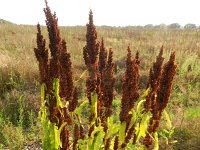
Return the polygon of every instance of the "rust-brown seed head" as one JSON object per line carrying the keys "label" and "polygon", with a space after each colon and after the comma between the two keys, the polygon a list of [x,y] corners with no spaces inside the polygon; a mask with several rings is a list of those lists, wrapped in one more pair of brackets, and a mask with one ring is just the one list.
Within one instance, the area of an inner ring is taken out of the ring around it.
{"label": "rust-brown seed head", "polygon": [[139,66],[136,62],[136,59],[132,59],[130,47],[128,47],[127,51],[128,51],[127,55],[126,66],[126,71],[123,77],[122,82],[122,103],[120,115],[120,120],[121,122],[126,121],[127,123],[130,121],[130,117],[129,112],[134,106],[134,104],[138,98],[139,96],[138,87],[139,89],[139,76],[140,78],[139,71]]}
{"label": "rust-brown seed head", "polygon": [[46,42],[41,33],[41,30],[39,22],[37,25],[37,32],[38,30],[37,37],[37,48],[34,48],[35,55],[39,63],[40,78],[41,82],[42,83],[46,83],[48,79],[48,58],[49,60],[48,55],[48,49],[45,48],[45,46]]}

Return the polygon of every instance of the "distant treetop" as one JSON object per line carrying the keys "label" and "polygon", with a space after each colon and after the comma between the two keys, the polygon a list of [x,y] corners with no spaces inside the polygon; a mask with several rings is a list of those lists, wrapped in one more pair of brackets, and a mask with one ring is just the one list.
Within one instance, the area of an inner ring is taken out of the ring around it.
{"label": "distant treetop", "polygon": [[169,28],[173,29],[177,29],[181,28],[181,25],[177,23],[171,23],[173,24],[169,24],[168,27]]}
{"label": "distant treetop", "polygon": [[12,22],[4,20],[5,19],[0,19],[0,24],[14,24]]}
{"label": "distant treetop", "polygon": [[185,25],[184,28],[185,29],[196,29],[197,28],[196,24],[189,23]]}

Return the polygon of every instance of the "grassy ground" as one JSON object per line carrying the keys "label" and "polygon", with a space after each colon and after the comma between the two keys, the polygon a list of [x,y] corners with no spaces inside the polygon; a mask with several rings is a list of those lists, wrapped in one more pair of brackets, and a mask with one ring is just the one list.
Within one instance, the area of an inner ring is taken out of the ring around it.
{"label": "grassy ground", "polygon": [[[97,27],[99,41],[103,37],[107,48],[112,47],[114,52],[115,66],[115,75],[116,79],[115,90],[116,99],[120,99],[121,85],[121,80],[124,70],[124,61],[128,44],[134,52],[139,49],[141,60],[141,81],[140,86],[141,90],[145,87],[149,70],[161,46],[163,44],[165,48],[164,55],[165,59],[168,60],[171,51],[175,49],[177,57],[178,70],[176,75],[171,100],[168,109],[171,115],[175,129],[174,137],[179,142],[169,147],[176,150],[187,149],[200,149],[200,137],[197,133],[200,131],[198,127],[200,124],[200,69],[200,30],[162,29],[151,29],[128,27],[124,28],[108,27]],[[40,137],[42,133],[40,133],[40,125],[37,118],[37,113],[40,107],[39,80],[38,65],[33,50],[36,45],[36,26],[27,26],[7,24],[1,24],[0,27],[0,149],[4,147],[8,147],[12,149],[20,149],[26,145],[37,146],[41,144]],[[61,33],[67,42],[68,48],[71,53],[73,68],[74,79],[80,92],[80,99],[84,99],[85,83],[84,76],[81,80],[79,77],[85,70],[84,62],[82,56],[82,49],[85,44],[86,27],[61,27]],[[119,108],[120,103],[119,100],[114,102],[115,109]],[[48,33],[44,27],[42,31],[46,38]]]}

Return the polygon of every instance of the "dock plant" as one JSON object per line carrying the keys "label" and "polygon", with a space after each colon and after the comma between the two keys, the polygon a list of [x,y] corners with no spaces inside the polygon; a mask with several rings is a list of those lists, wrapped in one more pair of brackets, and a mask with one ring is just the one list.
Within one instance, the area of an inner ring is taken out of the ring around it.
{"label": "dock plant", "polygon": [[[139,89],[140,77],[140,58],[138,50],[133,56],[130,46],[128,46],[124,74],[122,78],[122,86],[121,109],[119,115],[119,120],[114,120],[114,116],[112,104],[114,100],[114,86],[115,80],[114,73],[113,48],[107,49],[104,42],[104,38],[99,42],[96,28],[94,24],[92,10],[89,11],[89,22],[86,26],[87,30],[86,35],[86,43],[83,49],[83,58],[87,69],[86,84],[86,96],[87,100],[79,102],[79,92],[74,83],[73,78],[71,56],[67,46],[67,42],[61,37],[60,31],[58,25],[58,20],[56,13],[52,13],[47,1],[45,1],[46,5],[44,11],[46,18],[46,25],[48,33],[49,46],[43,36],[40,24],[37,25],[37,46],[34,51],[39,64],[41,87],[41,102],[40,117],[43,127],[43,138],[42,142],[44,150],[67,150],[71,149],[90,150],[96,150],[103,149],[108,150],[112,149],[116,150],[127,149],[147,149],[151,147],[155,149],[159,149],[158,138],[158,130],[162,115],[170,99],[173,79],[176,73],[175,52],[172,53],[169,60],[164,64],[163,51],[163,45],[152,67],[150,68],[149,77],[146,90],[141,93]],[[85,119],[81,112],[86,111],[89,113],[86,123],[83,120]]]}

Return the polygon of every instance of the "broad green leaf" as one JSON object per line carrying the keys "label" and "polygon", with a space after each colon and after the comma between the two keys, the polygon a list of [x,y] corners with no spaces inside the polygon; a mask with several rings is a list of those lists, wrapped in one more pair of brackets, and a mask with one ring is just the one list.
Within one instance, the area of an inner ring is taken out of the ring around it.
{"label": "broad green leaf", "polygon": [[136,146],[131,143],[133,142],[129,142],[126,147],[126,150],[138,150]]}
{"label": "broad green leaf", "polygon": [[[169,131],[165,129],[161,130],[161,132],[159,132],[159,135],[163,137],[168,145],[170,139],[172,136],[174,132],[174,128],[170,129]],[[171,142],[170,141],[170,143],[171,143]]]}
{"label": "broad green leaf", "polygon": [[142,108],[142,107],[146,100],[141,100],[137,105],[137,110],[136,108],[138,116],[141,116]]}
{"label": "broad green leaf", "polygon": [[119,131],[119,127],[121,127],[117,124],[113,124],[111,132],[111,136],[115,134]]}
{"label": "broad green leaf", "polygon": [[143,145],[139,145],[141,146],[137,146],[136,150],[147,150],[147,148]]}
{"label": "broad green leaf", "polygon": [[88,149],[87,145],[87,141],[85,140],[79,139],[78,142],[78,149],[81,150],[87,150]]}
{"label": "broad green leaf", "polygon": [[110,143],[110,150],[113,150],[114,149],[114,145],[115,137],[113,137]]}
{"label": "broad green leaf", "polygon": [[169,135],[170,139],[171,137],[174,133],[174,131],[175,127],[174,127],[170,130]]}
{"label": "broad green leaf", "polygon": [[102,126],[99,126],[95,128],[91,134],[91,136],[89,137],[94,138],[95,134],[100,131],[104,129],[103,128]]}
{"label": "broad green leaf", "polygon": [[84,107],[85,107],[90,103],[87,101],[85,101],[81,103],[79,107],[76,108],[74,112],[80,116],[81,112],[82,112]]}
{"label": "broad green leaf", "polygon": [[110,126],[113,124],[113,116],[111,116],[107,118],[107,125]]}
{"label": "broad green leaf", "polygon": [[62,104],[59,94],[59,79],[57,78],[56,77],[53,81],[53,88],[54,94],[56,98],[57,103],[57,107],[61,107],[62,108],[63,107]]}
{"label": "broad green leaf", "polygon": [[60,147],[62,147],[62,142],[60,140],[60,136],[61,132],[65,125],[66,127],[67,123],[65,121],[61,126],[58,131],[57,137],[58,141]]}
{"label": "broad green leaf", "polygon": [[168,129],[171,129],[172,128],[172,124],[170,118],[170,117],[166,110],[164,110],[163,113],[165,118],[167,122],[166,126],[167,126]]}
{"label": "broad green leaf", "polygon": [[95,93],[90,94],[92,95],[91,98],[91,106],[92,112],[95,116],[96,119],[97,117],[97,103],[98,97],[97,93],[93,92]]}
{"label": "broad green leaf", "polygon": [[42,103],[44,103],[45,97],[45,85],[44,82],[41,86],[40,92],[41,94],[41,99]]}
{"label": "broad green leaf", "polygon": [[159,150],[159,144],[158,135],[156,131],[154,134],[154,150]]}
{"label": "broad green leaf", "polygon": [[104,143],[103,138],[104,140],[105,131],[104,133],[103,128],[101,128],[101,129],[97,134],[95,138],[94,146],[95,150],[99,150],[103,148]]}
{"label": "broad green leaf", "polygon": [[137,119],[136,113],[134,109],[135,108],[133,108],[130,113],[131,114],[132,114],[131,120],[129,126],[128,130],[129,129],[135,124],[135,123]]}
{"label": "broad green leaf", "polygon": [[123,143],[125,139],[126,133],[125,135],[126,123],[127,122],[123,121],[120,126],[119,133],[119,139],[120,143]]}
{"label": "broad green leaf", "polygon": [[145,113],[144,115],[143,113],[142,119],[139,125],[138,133],[137,134],[137,139],[136,141],[137,143],[140,138],[141,137],[145,137],[148,126],[148,125],[150,118],[150,113]]}
{"label": "broad green leaf", "polygon": [[150,92],[151,88],[149,88],[145,90],[142,95],[141,98],[146,98],[146,97]]}
{"label": "broad green leaf", "polygon": [[109,117],[107,119],[107,124],[108,130],[107,131],[106,138],[110,138],[112,135],[116,134],[119,130],[119,125],[118,124],[114,124],[113,121],[113,116]]}
{"label": "broad green leaf", "polygon": [[103,127],[101,126],[99,126],[95,128],[91,134],[91,136],[89,138],[88,142],[89,150],[95,150],[95,145],[96,137],[97,137],[99,132],[104,132],[103,129]]}
{"label": "broad green leaf", "polygon": [[57,136],[58,133],[56,132],[58,131],[57,128],[54,123],[50,123],[50,130],[49,128],[50,132],[50,136],[49,134],[50,138],[50,142],[51,140],[50,145],[51,143],[50,147],[52,147],[49,149],[54,150],[58,150],[59,148],[59,140],[57,138],[58,134]]}

